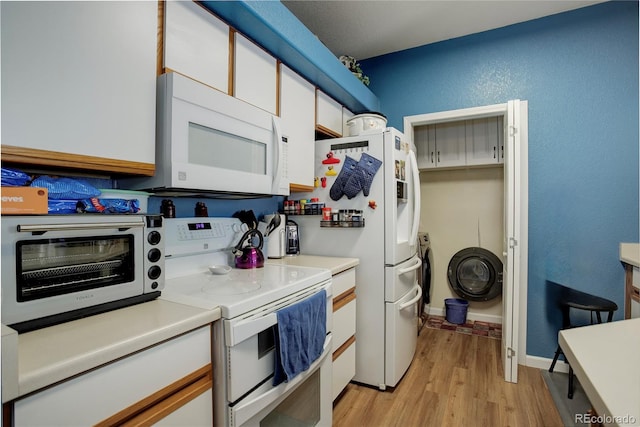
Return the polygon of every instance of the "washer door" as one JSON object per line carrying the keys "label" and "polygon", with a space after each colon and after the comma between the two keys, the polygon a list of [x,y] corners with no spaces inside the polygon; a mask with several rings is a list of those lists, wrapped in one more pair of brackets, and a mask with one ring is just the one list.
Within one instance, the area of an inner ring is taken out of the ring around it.
{"label": "washer door", "polygon": [[448,267],[448,281],[453,290],[460,296],[467,299],[475,301],[485,301],[493,299],[502,293],[503,271],[503,265],[499,258],[491,252],[485,249],[477,247],[470,247],[457,252],[452,258]]}

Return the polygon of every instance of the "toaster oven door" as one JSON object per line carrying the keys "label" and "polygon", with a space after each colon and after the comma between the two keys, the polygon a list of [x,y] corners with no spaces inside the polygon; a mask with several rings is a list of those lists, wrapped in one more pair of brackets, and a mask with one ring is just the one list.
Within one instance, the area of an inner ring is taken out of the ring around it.
{"label": "toaster oven door", "polygon": [[[144,220],[136,215],[129,218],[100,218],[92,216],[80,219],[72,215],[56,217],[2,217],[2,324],[11,325],[62,314],[140,296],[144,291]],[[61,322],[52,320],[51,324]]]}

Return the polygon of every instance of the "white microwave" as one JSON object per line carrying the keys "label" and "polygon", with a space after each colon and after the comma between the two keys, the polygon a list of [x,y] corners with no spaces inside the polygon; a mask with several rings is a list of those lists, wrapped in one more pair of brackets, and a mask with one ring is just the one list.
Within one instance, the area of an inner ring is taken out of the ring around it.
{"label": "white microwave", "polygon": [[126,188],[150,190],[160,193],[164,191],[197,191],[234,194],[289,195],[289,182],[287,170],[287,138],[281,133],[280,118],[264,110],[179,74],[171,72],[157,77],[156,159],[155,175],[151,177],[126,179],[121,182]]}

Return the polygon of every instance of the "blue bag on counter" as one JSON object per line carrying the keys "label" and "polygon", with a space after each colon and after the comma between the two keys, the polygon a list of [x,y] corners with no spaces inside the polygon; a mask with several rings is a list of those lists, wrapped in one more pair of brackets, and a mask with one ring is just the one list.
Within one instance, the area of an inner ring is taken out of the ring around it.
{"label": "blue bag on counter", "polygon": [[28,184],[31,179],[29,175],[19,170],[9,168],[1,167],[1,186],[24,186]]}
{"label": "blue bag on counter", "polygon": [[48,214],[74,214],[79,213],[78,206],[79,200],[69,200],[65,199],[53,200],[49,199],[48,202]]}
{"label": "blue bag on counter", "polygon": [[59,200],[62,199],[77,199],[75,200],[90,198],[99,196],[102,192],[91,185],[77,178],[61,177],[53,177],[44,175],[38,177],[32,181],[30,185],[33,187],[38,187],[47,188],[49,199]]}
{"label": "blue bag on counter", "polygon": [[78,201],[78,212],[97,213],[103,213],[107,214],[116,213],[137,213],[140,209],[139,199],[111,199],[95,198],[85,199]]}

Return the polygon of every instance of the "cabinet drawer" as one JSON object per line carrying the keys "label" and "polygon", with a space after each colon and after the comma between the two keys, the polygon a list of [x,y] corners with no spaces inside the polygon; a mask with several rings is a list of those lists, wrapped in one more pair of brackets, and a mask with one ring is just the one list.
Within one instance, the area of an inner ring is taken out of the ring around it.
{"label": "cabinet drawer", "polygon": [[356,328],[356,300],[352,299],[351,301],[333,313],[333,328],[332,332],[333,336],[333,351],[336,351],[347,339],[355,334]]}
{"label": "cabinet drawer", "polygon": [[354,341],[340,356],[333,361],[332,369],[333,371],[333,382],[332,387],[333,394],[332,398],[335,399],[355,375],[355,358],[356,354],[355,350],[356,346]]}
{"label": "cabinet drawer", "polygon": [[633,268],[632,277],[632,283],[634,287],[640,288],[640,268],[636,267]]}
{"label": "cabinet drawer", "polygon": [[355,267],[345,271],[338,274],[332,276],[332,285],[334,300],[347,291],[352,288],[356,285],[356,280]]}
{"label": "cabinet drawer", "polygon": [[20,400],[15,403],[15,425],[93,425],[134,404],[163,388],[183,378],[206,365],[211,363],[211,328],[207,326],[132,355]]}

